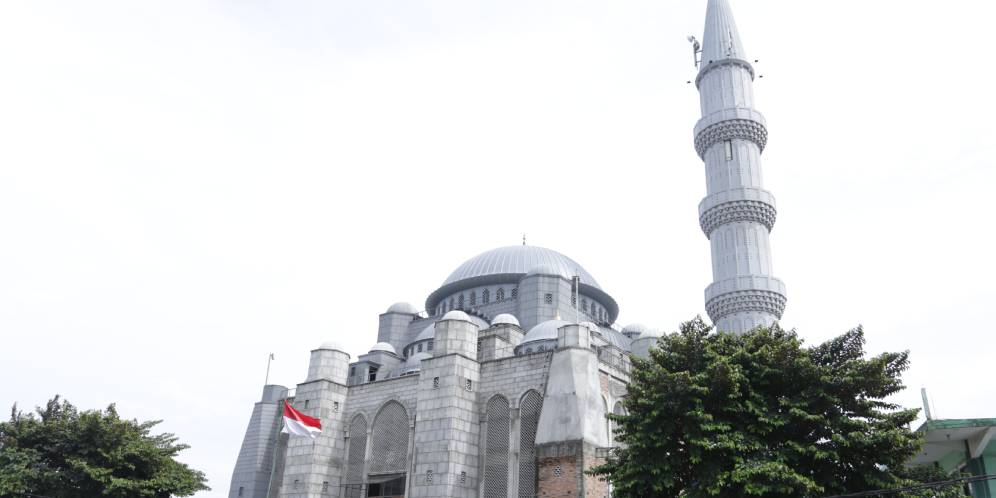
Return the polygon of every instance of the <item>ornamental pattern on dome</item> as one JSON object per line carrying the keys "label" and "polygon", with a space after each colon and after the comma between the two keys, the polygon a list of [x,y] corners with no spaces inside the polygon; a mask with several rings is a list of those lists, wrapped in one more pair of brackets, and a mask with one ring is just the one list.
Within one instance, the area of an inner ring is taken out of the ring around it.
{"label": "ornamental pattern on dome", "polygon": [[576,274],[580,275],[582,284],[601,289],[596,280],[578,263],[565,255],[549,249],[533,246],[520,245],[498,248],[482,253],[468,260],[459,266],[442,284],[445,285],[462,280],[489,275],[510,274],[526,274],[529,270],[541,265],[554,269],[562,276],[569,278]]}

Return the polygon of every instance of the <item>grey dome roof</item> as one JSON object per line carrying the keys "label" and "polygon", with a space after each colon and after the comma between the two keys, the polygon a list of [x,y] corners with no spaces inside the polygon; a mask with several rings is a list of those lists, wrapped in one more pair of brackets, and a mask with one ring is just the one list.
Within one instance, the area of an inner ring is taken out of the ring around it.
{"label": "grey dome roof", "polygon": [[388,352],[396,355],[396,350],[391,344],[384,342],[379,342],[374,345],[370,350],[370,352],[381,351]]}
{"label": "grey dome roof", "polygon": [[494,249],[480,254],[468,260],[462,264],[443,282],[443,286],[459,281],[487,275],[510,274],[524,275],[532,268],[543,265],[550,270],[549,274],[562,275],[568,278],[579,273],[582,283],[597,288],[601,288],[596,280],[579,264],[570,258],[558,252],[537,246],[516,245]]}
{"label": "grey dome roof", "polygon": [[649,330],[650,330],[646,325],[639,323],[633,323],[626,326],[622,329],[622,333],[628,337],[634,338]]}
{"label": "grey dome roof", "polygon": [[648,328],[648,329],[642,332],[639,338],[659,338],[663,336],[663,332],[657,329]]}
{"label": "grey dome roof", "polygon": [[415,314],[419,312],[412,304],[405,302],[397,302],[392,305],[387,309],[387,313]]}
{"label": "grey dome roof", "polygon": [[533,267],[529,269],[526,273],[527,276],[538,275],[550,275],[561,276],[565,278],[570,278],[570,276],[565,274],[558,268],[550,264],[544,263]]}
{"label": "grey dome roof", "polygon": [[527,332],[523,338],[521,344],[525,344],[531,342],[546,340],[556,340],[558,336],[558,329],[563,326],[572,323],[564,320],[547,320],[536,325]]}
{"label": "grey dome roof", "polygon": [[590,321],[584,321],[579,323],[579,325],[583,326],[594,332],[602,333],[601,332],[601,328],[596,324]]}
{"label": "grey dome roof", "polygon": [[425,310],[436,310],[440,302],[456,293],[482,286],[510,284],[513,288],[532,269],[542,266],[544,274],[559,275],[569,279],[574,275],[579,275],[581,283],[580,290],[582,294],[598,300],[605,308],[609,315],[609,322],[614,321],[619,312],[618,305],[613,298],[603,291],[594,277],[575,261],[560,253],[553,250],[535,246],[518,245],[499,248],[484,252],[466,261],[448,276],[441,286],[429,295],[425,304]]}
{"label": "grey dome roof", "polygon": [[504,313],[496,316],[492,321],[491,325],[493,326],[503,324],[510,324],[520,326],[520,324],[516,317],[510,314]]}

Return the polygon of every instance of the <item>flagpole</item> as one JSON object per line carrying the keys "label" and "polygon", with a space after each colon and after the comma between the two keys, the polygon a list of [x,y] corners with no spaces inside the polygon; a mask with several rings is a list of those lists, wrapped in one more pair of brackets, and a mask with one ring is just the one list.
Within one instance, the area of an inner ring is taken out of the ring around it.
{"label": "flagpole", "polygon": [[271,362],[274,358],[274,353],[270,353],[268,357],[268,361],[267,366],[266,375],[264,383],[264,386],[268,385],[268,378],[270,370],[270,366]]}

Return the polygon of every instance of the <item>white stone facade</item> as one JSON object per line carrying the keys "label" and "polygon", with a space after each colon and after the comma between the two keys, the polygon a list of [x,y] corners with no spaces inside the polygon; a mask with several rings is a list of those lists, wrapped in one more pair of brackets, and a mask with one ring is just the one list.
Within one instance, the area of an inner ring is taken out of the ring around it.
{"label": "white stone facade", "polygon": [[697,81],[702,117],[693,130],[696,150],[705,163],[707,193],[699,206],[700,224],[711,245],[713,282],[705,291],[706,310],[718,330],[742,333],[759,326],[767,326],[781,318],[786,302],[786,286],[773,275],[769,235],[776,218],[775,197],[763,188],[761,158],[768,134],[764,117],[754,109],[753,81],[755,76],[754,70],[745,53],[727,0],[709,0]]}
{"label": "white stone facade", "polygon": [[[396,303],[380,316],[375,346],[352,361],[342,348],[330,342],[312,352],[306,379],[290,394],[284,387],[269,386],[254,410],[233,476],[229,498],[409,497],[530,498],[537,496],[610,496],[608,484],[583,472],[603,459],[615,442],[607,413],[622,414],[631,356],[646,357],[661,333],[640,324],[617,327],[618,304],[580,264],[555,251],[523,245],[487,251],[463,263],[426,300],[422,313],[407,303]],[[769,238],[777,214],[773,195],[762,187],[761,154],[768,140],[765,119],[754,109],[753,68],[746,58],[727,0],[709,0],[698,78],[702,116],[695,128],[695,147],[705,164],[707,192],[699,207],[700,224],[711,245],[713,282],[705,291],[707,311],[719,330],[740,333],[780,319],[787,298],[784,284],[773,276]],[[321,418],[324,432],[315,440],[276,435],[283,400],[310,416]]]}
{"label": "white stone facade", "polygon": [[[542,268],[525,268],[536,260],[569,259],[549,250],[524,245],[490,251],[467,262],[483,264],[500,257],[505,266],[446,281],[443,297],[429,297],[430,315],[398,302],[381,315],[375,347],[353,361],[332,342],[312,351],[306,379],[290,394],[277,388],[256,409],[271,414],[264,420],[254,414],[228,496],[296,498],[382,496],[435,497],[531,497],[549,487],[605,492],[605,484],[585,478],[581,466],[596,460],[598,452],[613,445],[606,414],[611,406],[620,409],[628,378],[630,345],[640,334],[624,334],[611,324],[619,307],[586,272],[581,282],[546,263]],[[280,404],[285,398],[300,412],[322,419],[323,433],[316,439],[275,437]],[[449,298],[464,294],[462,309],[449,310]],[[488,302],[480,298],[487,290]]]}

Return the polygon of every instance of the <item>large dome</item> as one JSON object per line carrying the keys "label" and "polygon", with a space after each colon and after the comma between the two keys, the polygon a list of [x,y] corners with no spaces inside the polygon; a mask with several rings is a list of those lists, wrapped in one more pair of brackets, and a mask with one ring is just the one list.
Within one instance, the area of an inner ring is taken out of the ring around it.
{"label": "large dome", "polygon": [[533,246],[517,245],[493,249],[480,254],[464,262],[446,278],[442,285],[428,296],[425,305],[426,310],[438,310],[437,306],[446,298],[467,290],[485,286],[510,284],[514,286],[527,276],[536,274],[557,275],[569,280],[575,275],[580,276],[580,293],[599,302],[608,314],[608,322],[614,321],[618,315],[618,306],[612,297],[603,291],[593,276],[574,260],[554,250]]}
{"label": "large dome", "polygon": [[582,283],[596,288],[600,288],[596,280],[579,264],[561,253],[541,247],[524,245],[517,245],[494,249],[475,256],[462,264],[443,282],[443,286],[456,282],[473,278],[494,275],[525,275],[532,269],[541,265],[568,279],[575,275],[580,275]]}

